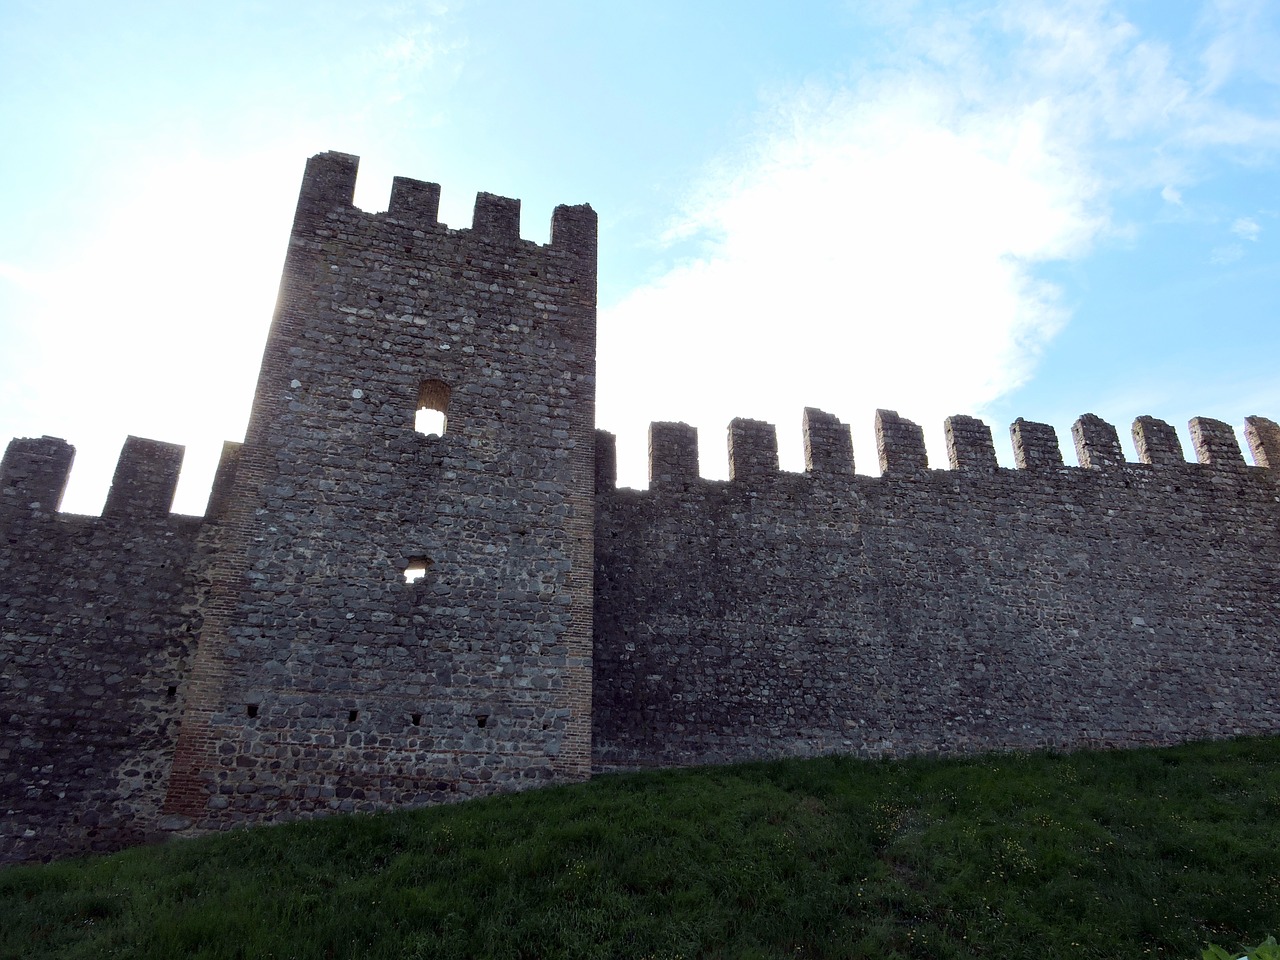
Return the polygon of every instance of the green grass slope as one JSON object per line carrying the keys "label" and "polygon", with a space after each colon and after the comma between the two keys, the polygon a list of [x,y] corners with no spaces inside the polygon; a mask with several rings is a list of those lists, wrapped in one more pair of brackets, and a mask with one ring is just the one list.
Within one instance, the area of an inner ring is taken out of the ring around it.
{"label": "green grass slope", "polygon": [[878,762],[833,758],[599,778],[591,783],[384,816],[333,818],[204,838],[84,861],[0,870],[0,958],[283,958],[694,958],[1100,958],[1197,957],[1210,940],[1235,949],[1280,929],[1280,739],[1260,739],[1159,750]]}

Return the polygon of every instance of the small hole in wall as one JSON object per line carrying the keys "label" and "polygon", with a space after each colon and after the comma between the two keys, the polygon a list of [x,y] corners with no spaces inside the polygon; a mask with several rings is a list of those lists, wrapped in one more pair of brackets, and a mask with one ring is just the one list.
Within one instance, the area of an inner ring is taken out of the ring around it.
{"label": "small hole in wall", "polygon": [[451,388],[441,380],[429,379],[421,383],[415,419],[415,431],[428,436],[444,436],[448,426],[447,410],[451,394]]}
{"label": "small hole in wall", "polygon": [[481,714],[476,716],[476,720],[478,727],[482,728],[486,727],[487,721],[489,719],[488,715]]}
{"label": "small hole in wall", "polygon": [[418,410],[415,416],[415,431],[426,436],[440,437],[444,435],[448,420],[442,412],[423,408]]}
{"label": "small hole in wall", "polygon": [[166,696],[169,698],[174,698],[176,695],[177,689],[176,685],[170,685],[167,687]]}
{"label": "small hole in wall", "polygon": [[417,583],[424,580],[434,563],[430,558],[420,557],[410,559],[403,573],[404,577],[406,583]]}
{"label": "small hole in wall", "polygon": [[255,718],[258,714],[258,704],[248,704],[246,707],[246,715],[250,718]]}
{"label": "small hole in wall", "polygon": [[411,716],[411,721],[413,725],[417,726],[421,725],[421,721],[422,717],[421,713],[412,713]]}
{"label": "small hole in wall", "polygon": [[353,709],[349,711],[348,718],[348,722],[356,722],[359,714],[358,710]]}

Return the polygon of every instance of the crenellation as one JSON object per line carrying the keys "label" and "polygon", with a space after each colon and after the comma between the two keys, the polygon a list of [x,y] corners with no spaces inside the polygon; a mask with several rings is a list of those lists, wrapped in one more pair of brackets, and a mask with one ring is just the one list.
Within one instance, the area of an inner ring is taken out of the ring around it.
{"label": "crenellation", "polygon": [[1059,468],[1063,466],[1062,454],[1055,429],[1049,424],[1033,422],[1018,418],[1010,427],[1015,463],[1018,469],[1031,470],[1039,470]]}
{"label": "crenellation", "polygon": [[697,428],[682,422],[655,422],[650,425],[648,439],[649,481],[651,488],[686,484],[699,478],[699,457]]}
{"label": "crenellation", "polygon": [[1011,427],[1018,470],[998,470],[988,425],[963,415],[945,421],[949,470],[929,470],[922,428],[886,409],[875,415],[881,476],[856,476],[850,428],[830,413],[804,409],[805,475],[779,472],[776,428],[743,418],[729,424],[730,482],[700,480],[697,429],[683,422],[650,425],[650,490],[617,489],[616,438],[595,426],[596,214],[588,205],[556,207],[548,245],[519,241],[519,202],[481,193],[472,229],[435,226],[438,186],[397,177],[386,215],[352,206],[358,158],[329,152],[309,160],[244,442],[225,444],[204,518],[168,514],[183,448],[129,437],[102,517],[55,516],[75,450],[57,438],[13,440],[0,463],[0,714],[7,727],[0,781],[0,861],[40,860],[250,824],[440,802],[581,779],[599,770],[842,752],[870,756],[1156,744],[1280,731],[1269,702],[1280,661],[1279,426],[1259,416],[1244,423],[1256,468],[1245,468],[1232,428],[1215,420],[1191,421],[1200,467],[1185,463],[1175,430],[1148,416],[1133,423],[1139,460],[1169,469],[1126,468],[1114,427],[1088,414],[1071,428],[1082,468],[1065,468],[1054,428],[1019,419]]}
{"label": "crenellation", "polygon": [[898,415],[896,411],[876,410],[875,429],[880,470],[885,475],[906,475],[922,472],[929,468],[922,427]]}
{"label": "crenellation", "polygon": [[615,490],[617,481],[617,471],[616,438],[614,434],[600,429],[595,429],[595,489],[597,494]]}
{"label": "crenellation", "polygon": [[300,213],[323,216],[324,212],[337,207],[353,207],[359,160],[353,155],[332,151],[314,156],[308,160],[300,192],[298,206]]}
{"label": "crenellation", "polygon": [[1099,469],[1124,465],[1126,461],[1121,446],[1117,430],[1113,425],[1090,413],[1082,416],[1075,421],[1072,427],[1072,434],[1080,468]]}
{"label": "crenellation", "polygon": [[803,412],[802,426],[806,472],[817,477],[850,477],[855,472],[855,460],[850,426],[842,422],[835,416],[807,406]]}
{"label": "crenellation", "polygon": [[520,201],[480,191],[476,198],[472,226],[473,233],[492,242],[514,244],[520,240]]}
{"label": "crenellation", "polygon": [[776,429],[774,425],[762,421],[740,418],[735,418],[728,427],[729,480],[744,480],[775,475],[779,469]]}
{"label": "crenellation", "polygon": [[1178,434],[1173,426],[1166,422],[1150,416],[1140,416],[1133,421],[1132,434],[1140,462],[1150,465],[1171,466],[1183,466],[1187,463]]}
{"label": "crenellation", "polygon": [[56,513],[60,506],[75,455],[74,447],[62,439],[45,436],[38,438],[16,438],[10,441],[0,465],[0,511],[40,512],[46,514]]}
{"label": "crenellation", "polygon": [[1280,426],[1273,420],[1259,416],[1250,416],[1245,418],[1245,436],[1256,466],[1280,470]]}
{"label": "crenellation", "polygon": [[998,468],[990,427],[979,419],[968,416],[956,415],[945,420],[944,424],[950,468],[954,470],[982,473],[994,473]]}
{"label": "crenellation", "polygon": [[1244,462],[1236,435],[1230,424],[1216,419],[1197,417],[1188,422],[1193,447],[1199,463],[1224,468],[1243,466]]}
{"label": "crenellation", "polygon": [[186,448],[180,445],[130,436],[126,440],[119,458],[103,511],[103,517],[141,519],[166,516],[170,513]]}
{"label": "crenellation", "polygon": [[432,227],[437,225],[440,199],[440,185],[398,176],[393,179],[392,188],[387,215],[392,218],[417,227]]}
{"label": "crenellation", "polygon": [[[871,756],[1093,746],[1125,747],[1254,733],[1280,734],[1280,719],[1249,704],[1268,694],[1280,653],[1274,639],[1280,620],[1274,529],[1280,514],[1270,471],[1185,471],[1173,482],[1128,470],[1066,468],[999,470],[977,476],[960,470],[853,478],[852,484],[782,491],[771,497],[732,483],[601,499],[597,518],[596,696],[595,763],[601,771],[842,752]],[[1053,431],[1015,423],[1035,464],[1055,466]],[[1220,677],[1231,676],[1231,696],[1224,696]]]}
{"label": "crenellation", "polygon": [[587,261],[587,273],[582,279],[591,284],[594,290],[598,224],[596,213],[589,204],[558,205],[553,212],[550,236],[550,244],[553,249],[564,251]]}

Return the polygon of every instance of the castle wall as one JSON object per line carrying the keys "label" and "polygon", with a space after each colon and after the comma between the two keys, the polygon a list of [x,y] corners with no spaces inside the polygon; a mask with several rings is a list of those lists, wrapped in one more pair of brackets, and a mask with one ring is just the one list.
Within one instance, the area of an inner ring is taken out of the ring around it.
{"label": "castle wall", "polygon": [[199,626],[195,575],[200,519],[169,514],[182,448],[133,438],[126,443],[102,518],[57,514],[74,452],[63,440],[44,438],[12,441],[0,467],[0,814],[0,863],[117,849],[141,841],[154,831],[166,788],[192,643]]}
{"label": "castle wall", "polygon": [[[1113,428],[1094,417],[1082,418],[1074,432],[1082,467],[1065,467],[1051,427],[1019,421],[1012,430],[1020,469],[998,469],[985,424],[959,417],[946,424],[952,470],[927,470],[919,427],[884,411],[877,421],[882,477],[855,476],[847,428],[817,411],[806,412],[807,474],[778,474],[771,426],[738,420],[730,429],[732,481],[697,479],[696,435],[684,425],[654,424],[650,491],[613,490],[604,465],[597,517],[595,747],[597,768],[687,764],[838,751],[874,756],[1044,747],[1125,746],[1280,731],[1280,714],[1270,708],[1280,652],[1280,508],[1275,471],[1244,465],[1230,428],[1214,421],[1193,421],[1199,464],[1185,463],[1171,427],[1145,417],[1134,428],[1148,464],[1125,463]],[[1249,436],[1260,464],[1277,436],[1274,424],[1253,418]]]}
{"label": "castle wall", "polygon": [[998,467],[988,426],[969,416],[946,421],[948,470],[929,470],[920,426],[885,410],[876,415],[880,477],[857,475],[848,425],[815,409],[804,411],[805,473],[780,473],[773,425],[738,419],[728,429],[729,482],[701,480],[697,431],[683,423],[652,426],[649,491],[617,490],[613,437],[594,430],[596,221],[590,207],[557,207],[546,246],[519,239],[519,201],[480,193],[469,230],[437,223],[438,186],[397,177],[385,214],[353,207],[357,158],[330,152],[309,160],[246,437],[226,445],[204,518],[170,515],[182,448],[130,437],[100,518],[57,513],[75,451],[56,438],[14,440],[0,470],[0,863],[118,848],[153,837],[336,811],[387,809],[583,778],[592,771],[840,751],[875,756],[1042,747],[1127,746],[1280,731],[1280,714],[1271,709],[1280,607],[1280,425],[1253,416],[1244,429],[1256,466],[1247,466],[1229,425],[1201,418],[1189,425],[1197,463],[1187,463],[1173,428],[1148,416],[1132,425],[1140,463],[1126,462],[1114,427],[1087,414],[1071,430],[1079,466],[1066,466],[1053,428],[1019,419],[1011,428],[1016,470]]}
{"label": "castle wall", "polygon": [[[200,829],[338,810],[367,810],[439,801],[581,777],[590,773],[591,619],[594,458],[595,216],[589,207],[559,207],[545,247],[519,239],[519,202],[481,193],[471,229],[451,230],[436,221],[439,187],[397,177],[387,213],[367,213],[352,206],[357,158],[332,152],[311,158],[303,184],[278,301],[245,441],[226,492],[222,535],[165,808],[172,821]],[[416,432],[414,415],[423,406],[447,418],[441,437]]]}

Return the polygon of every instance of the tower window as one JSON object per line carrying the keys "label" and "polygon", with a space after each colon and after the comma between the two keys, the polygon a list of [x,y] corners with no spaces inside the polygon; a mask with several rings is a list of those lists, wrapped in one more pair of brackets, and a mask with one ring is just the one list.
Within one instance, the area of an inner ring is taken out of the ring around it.
{"label": "tower window", "polygon": [[434,562],[429,558],[420,557],[410,558],[404,572],[404,579],[406,583],[416,583],[425,579]]}
{"label": "tower window", "polygon": [[419,433],[429,436],[443,436],[447,428],[447,409],[451,393],[450,387],[442,381],[434,379],[424,381],[421,385],[415,421],[415,428]]}

